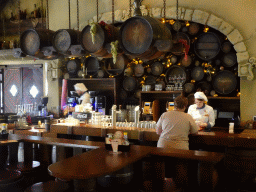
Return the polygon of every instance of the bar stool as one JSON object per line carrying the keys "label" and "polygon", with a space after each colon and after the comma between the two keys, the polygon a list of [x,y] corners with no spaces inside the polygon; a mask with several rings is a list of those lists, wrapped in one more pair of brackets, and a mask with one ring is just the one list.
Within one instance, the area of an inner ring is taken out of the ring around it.
{"label": "bar stool", "polygon": [[[8,170],[6,169],[8,156],[8,148],[7,144],[2,145],[2,143],[1,142],[0,148],[0,152],[1,156],[0,161],[0,191],[3,192],[21,192],[24,190],[22,186],[23,178],[23,176],[21,172],[17,170]],[[11,143],[8,145],[14,145],[18,143],[16,143]]]}
{"label": "bar stool", "polygon": [[66,183],[65,182],[50,180],[51,181],[43,182],[36,183],[26,189],[24,192],[68,192],[72,191],[71,187]]}
{"label": "bar stool", "polygon": [[[11,153],[9,159],[9,163],[7,167],[7,170],[17,170],[21,172],[24,177],[24,183],[28,184],[26,185],[28,186],[36,182],[37,182],[38,176],[40,176],[40,174],[38,172],[42,171],[39,169],[41,169],[40,162],[38,161],[34,161],[33,158],[33,154],[32,143],[28,143],[24,142],[26,143],[20,143],[20,147],[17,146],[13,147],[12,148]],[[17,159],[21,157],[20,156],[24,157],[24,161],[20,161]],[[18,154],[19,152],[19,156]]]}

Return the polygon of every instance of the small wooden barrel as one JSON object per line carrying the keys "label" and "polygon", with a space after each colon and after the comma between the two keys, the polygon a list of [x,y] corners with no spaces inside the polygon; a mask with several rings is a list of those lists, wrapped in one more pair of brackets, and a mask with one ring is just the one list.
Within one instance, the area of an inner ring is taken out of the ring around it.
{"label": "small wooden barrel", "polygon": [[81,37],[81,43],[84,50],[88,52],[92,55],[97,57],[108,58],[112,57],[112,54],[107,51],[106,45],[110,43],[111,42],[116,41],[118,38],[118,28],[112,25],[105,25],[97,24],[96,27],[95,41],[93,44],[91,32],[90,34],[91,27],[92,26],[88,25],[82,30]]}
{"label": "small wooden barrel", "polygon": [[77,77],[79,69],[81,68],[81,61],[77,59],[73,60],[70,60],[68,61],[66,66],[69,76],[70,77],[75,78],[73,77]]}
{"label": "small wooden barrel", "polygon": [[144,68],[142,64],[138,64],[134,66],[134,75],[137,77],[141,77],[144,73],[145,72]]}
{"label": "small wooden barrel", "polygon": [[135,77],[125,77],[123,81],[123,87],[125,91],[134,91],[137,87],[138,84],[137,81]]}
{"label": "small wooden barrel", "polygon": [[188,33],[191,35],[195,35],[199,32],[200,26],[198,23],[191,23],[188,29]]}
{"label": "small wooden barrel", "polygon": [[187,56],[183,55],[185,56],[182,56],[181,61],[181,65],[184,67],[189,67],[191,65],[192,61],[192,57],[188,55]]}
{"label": "small wooden barrel", "polygon": [[98,58],[91,56],[89,57],[87,57],[84,62],[84,65],[87,72],[87,75],[94,77],[96,77],[98,75],[98,71],[101,69],[100,62],[98,59]]}
{"label": "small wooden barrel", "polygon": [[163,51],[158,50],[164,50],[163,47],[168,47],[166,53],[170,47],[172,43],[170,30],[163,24],[158,20],[154,18],[147,16],[136,16],[132,17],[124,22],[120,30],[120,44],[125,53],[133,56],[138,57],[144,61],[155,59],[162,55]]}
{"label": "small wooden barrel", "polygon": [[226,53],[230,52],[233,46],[231,42],[227,41],[223,42],[221,46],[221,50],[225,53]]}
{"label": "small wooden barrel", "polygon": [[196,55],[203,60],[208,61],[214,59],[218,54],[220,50],[221,45],[220,44],[220,40],[218,36],[215,33],[211,32],[200,34],[194,44],[194,50]]}
{"label": "small wooden barrel", "polygon": [[186,83],[184,86],[184,92],[186,93],[190,93],[194,91],[195,89],[195,85],[192,83]]}
{"label": "small wooden barrel", "polygon": [[28,29],[21,34],[20,43],[21,49],[24,54],[41,58],[45,57],[44,56],[44,55],[41,51],[41,50],[43,47],[52,46],[52,39],[54,32],[50,30],[44,29]]}
{"label": "small wooden barrel", "polygon": [[68,53],[69,49],[70,49],[71,45],[76,45],[80,44],[80,36],[81,32],[79,31],[74,30],[70,29],[60,29],[54,33],[53,40],[53,46],[56,51],[61,54],[70,54],[72,53]]}
{"label": "small wooden barrel", "polygon": [[113,60],[112,58],[108,59],[105,60],[104,65],[104,69],[108,75],[114,76],[118,76],[122,74],[124,70],[124,69],[127,65],[128,64],[128,60],[126,56],[124,55],[118,55],[117,58],[116,62],[114,65]]}
{"label": "small wooden barrel", "polygon": [[173,84],[174,82],[172,81],[176,81],[178,77],[181,77],[182,79],[182,85],[184,85],[187,80],[187,75],[186,71],[183,67],[176,65],[171,66],[166,72],[165,75],[165,80],[167,84],[171,83]]}
{"label": "small wooden barrel", "polygon": [[232,72],[227,70],[225,70],[218,72],[214,77],[212,83],[214,90],[220,94],[227,95],[225,94],[229,94],[235,90],[237,85],[237,80],[236,76]]}
{"label": "small wooden barrel", "polygon": [[199,81],[203,79],[205,74],[204,71],[204,69],[202,67],[198,66],[196,67],[194,67],[191,72],[191,78],[196,81]]}
{"label": "small wooden barrel", "polygon": [[176,55],[180,55],[184,54],[184,50],[185,46],[179,41],[183,40],[181,41],[186,41],[188,46],[190,46],[190,39],[186,33],[180,32],[178,32],[174,34],[172,39],[173,41],[173,46],[171,52]]}
{"label": "small wooden barrel", "polygon": [[233,67],[237,62],[237,57],[235,53],[230,52],[225,54],[224,55],[222,59],[222,62],[225,67]]}
{"label": "small wooden barrel", "polygon": [[156,76],[157,76],[161,75],[164,69],[164,67],[162,63],[158,61],[156,62],[154,62],[151,67],[151,73]]}

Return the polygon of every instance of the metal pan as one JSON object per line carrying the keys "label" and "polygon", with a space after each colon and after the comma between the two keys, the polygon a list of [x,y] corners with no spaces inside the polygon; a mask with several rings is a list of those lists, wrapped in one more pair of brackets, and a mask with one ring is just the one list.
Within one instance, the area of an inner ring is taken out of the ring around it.
{"label": "metal pan", "polygon": [[229,94],[235,90],[237,85],[237,80],[236,76],[232,72],[227,70],[225,70],[218,72],[214,77],[212,83],[214,89],[217,93],[222,94],[224,95]]}

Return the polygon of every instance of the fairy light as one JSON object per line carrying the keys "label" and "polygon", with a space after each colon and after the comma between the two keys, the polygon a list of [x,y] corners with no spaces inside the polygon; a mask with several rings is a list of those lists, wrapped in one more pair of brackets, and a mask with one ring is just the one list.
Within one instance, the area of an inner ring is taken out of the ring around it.
{"label": "fairy light", "polygon": [[169,20],[169,24],[173,25],[175,22],[175,20]]}
{"label": "fairy light", "polygon": [[207,26],[205,26],[203,31],[206,33],[209,31],[209,27]]}
{"label": "fairy light", "polygon": [[190,26],[190,25],[189,21],[186,21],[185,23],[186,27]]}

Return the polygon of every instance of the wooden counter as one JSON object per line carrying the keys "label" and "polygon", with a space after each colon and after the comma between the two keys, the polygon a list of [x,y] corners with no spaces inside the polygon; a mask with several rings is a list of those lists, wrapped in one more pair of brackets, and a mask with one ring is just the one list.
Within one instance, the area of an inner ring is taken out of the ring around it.
{"label": "wooden counter", "polygon": [[109,174],[118,170],[141,159],[147,155],[151,152],[151,148],[144,146],[131,146],[130,152],[123,152],[120,154],[113,154],[109,151],[104,148],[97,149],[69,158],[57,163],[50,165],[48,169],[50,174],[55,177],[60,178],[67,180],[74,179],[85,179],[98,177],[104,175]]}

